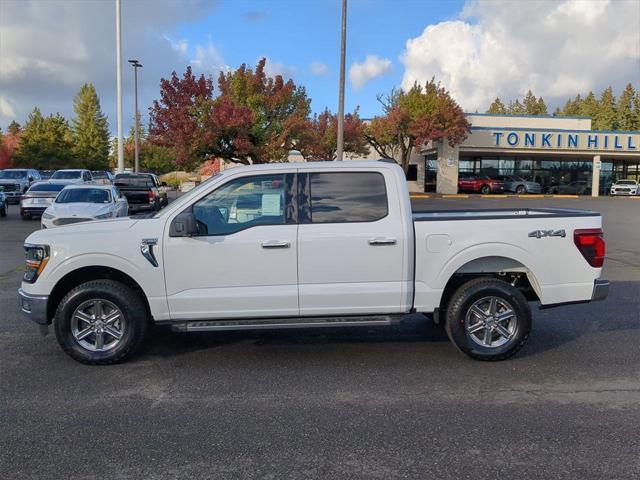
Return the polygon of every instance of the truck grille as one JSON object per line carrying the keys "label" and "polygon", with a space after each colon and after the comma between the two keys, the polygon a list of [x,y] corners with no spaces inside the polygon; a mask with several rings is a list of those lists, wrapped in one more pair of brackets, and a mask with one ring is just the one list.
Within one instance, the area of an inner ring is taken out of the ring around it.
{"label": "truck grille", "polygon": [[53,221],[54,225],[59,226],[77,223],[93,220],[90,218],[78,218],[74,217],[72,218],[60,218]]}
{"label": "truck grille", "polygon": [[4,187],[4,191],[7,192],[11,192],[18,191],[20,190],[20,186],[15,184],[0,184],[0,186]]}

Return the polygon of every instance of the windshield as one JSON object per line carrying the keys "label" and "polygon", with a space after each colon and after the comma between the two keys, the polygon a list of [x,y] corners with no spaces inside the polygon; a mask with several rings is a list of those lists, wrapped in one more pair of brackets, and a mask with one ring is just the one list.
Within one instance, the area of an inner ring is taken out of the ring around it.
{"label": "windshield", "polygon": [[97,179],[108,178],[107,172],[101,171],[92,171],[92,176],[94,179],[99,178]]}
{"label": "windshield", "polygon": [[616,183],[619,185],[635,185],[636,183],[635,181],[631,180],[621,180]]}
{"label": "windshield", "polygon": [[27,171],[25,170],[15,170],[13,171],[7,170],[3,171],[0,171],[0,179],[22,179],[27,177]]}
{"label": "windshield", "polygon": [[29,189],[29,193],[30,192],[37,191],[35,192],[44,191],[58,192],[60,191],[67,185],[63,184],[54,184],[43,183],[39,184],[35,184]]}
{"label": "windshield", "polygon": [[89,188],[70,188],[62,191],[55,200],[56,203],[95,203],[102,204],[111,203],[109,191],[105,189]]}
{"label": "windshield", "polygon": [[[177,204],[182,206],[189,202],[191,199],[199,194],[203,188],[205,188],[213,181],[219,178],[222,173],[217,173],[212,176],[183,195],[179,197],[176,201]],[[165,214],[165,213],[170,210],[165,208],[159,211],[153,218],[158,218]]]}
{"label": "windshield", "polygon": [[51,177],[51,179],[58,179],[62,180],[75,179],[81,178],[81,172],[79,171],[56,171]]}

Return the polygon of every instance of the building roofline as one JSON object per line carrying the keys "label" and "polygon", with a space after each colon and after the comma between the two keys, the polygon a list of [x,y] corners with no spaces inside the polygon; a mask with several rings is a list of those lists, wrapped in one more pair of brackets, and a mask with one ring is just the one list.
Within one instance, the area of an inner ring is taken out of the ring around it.
{"label": "building roofline", "polygon": [[592,119],[592,117],[586,116],[557,116],[546,114],[548,115],[540,115],[520,114],[516,115],[512,114],[503,114],[483,113],[479,113],[465,112],[465,115],[488,116],[503,117],[526,118],[533,118],[556,119]]}
{"label": "building roofline", "polygon": [[477,126],[472,125],[470,130],[494,130],[517,131],[531,131],[554,132],[565,132],[587,134],[617,134],[626,135],[630,134],[635,135],[640,134],[640,131],[607,130],[587,130],[565,129],[551,128],[529,127],[499,127]]}

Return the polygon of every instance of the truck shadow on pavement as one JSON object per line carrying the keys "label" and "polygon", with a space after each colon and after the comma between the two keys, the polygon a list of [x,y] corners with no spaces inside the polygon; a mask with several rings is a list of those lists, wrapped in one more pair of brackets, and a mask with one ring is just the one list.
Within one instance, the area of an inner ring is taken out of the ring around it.
{"label": "truck shadow on pavement", "polygon": [[[258,347],[338,345],[412,344],[439,345],[449,341],[444,329],[420,315],[408,315],[399,325],[374,327],[354,327],[336,328],[332,327],[279,330],[253,330],[230,332],[176,333],[165,327],[152,328],[139,358],[150,356],[172,357],[210,349],[217,349],[243,343]],[[640,332],[640,282],[612,282],[609,298],[601,302],[567,306],[541,311],[533,304],[534,327],[527,345],[516,355],[520,358],[534,356],[563,347],[585,336],[595,337],[603,333],[627,331],[629,336],[637,336]],[[451,355],[456,354],[455,348],[451,347]]]}

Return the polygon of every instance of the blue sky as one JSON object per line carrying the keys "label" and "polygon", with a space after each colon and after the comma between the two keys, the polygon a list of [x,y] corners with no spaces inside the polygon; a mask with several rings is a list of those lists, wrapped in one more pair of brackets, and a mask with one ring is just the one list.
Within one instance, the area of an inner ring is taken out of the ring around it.
{"label": "blue sky", "polygon": [[[382,113],[375,96],[436,77],[466,111],[484,111],[497,95],[506,102],[523,96],[528,89],[543,97],[551,110],[577,94],[598,93],[611,85],[617,95],[629,81],[640,89],[640,7],[638,0],[475,0],[455,1],[405,0],[349,0],[348,22],[346,111],[359,107],[362,118]],[[223,68],[236,68],[244,62],[254,66],[260,57],[267,56],[271,73],[282,73],[307,89],[314,111],[337,110],[339,63],[340,0],[122,0],[123,78],[125,133],[133,123],[133,71],[125,60],[137,57],[144,65],[139,78],[140,109],[146,124],[148,108],[159,95],[160,77],[169,77],[173,69],[182,74],[190,64],[195,72],[216,75]],[[73,97],[85,81],[94,84],[113,133],[116,128],[115,0],[0,0],[0,129],[15,119],[22,125],[35,105],[45,114],[58,113],[73,120]]]}
{"label": "blue sky", "polygon": [[[338,93],[341,4],[339,0],[313,0],[296,2],[282,0],[278,1],[224,1],[202,20],[179,26],[178,31],[180,38],[189,41],[190,54],[194,54],[193,45],[211,41],[227,65],[235,67],[244,62],[254,64],[259,57],[264,56],[281,65],[285,74],[290,74],[296,82],[305,86],[312,99],[312,109],[317,112],[327,106],[333,111],[337,110]],[[359,106],[362,117],[380,114],[380,109],[375,96],[401,84],[404,68],[398,59],[404,50],[407,39],[420,35],[426,26],[453,18],[459,13],[463,5],[461,1],[433,2],[414,0],[397,0],[393,2],[378,0],[352,0],[348,3],[347,72],[353,61],[363,62],[368,54],[391,60],[391,71],[367,82],[361,89],[353,89],[347,78],[345,108],[350,111]],[[312,61],[328,66],[326,74],[318,75],[311,72]]]}

